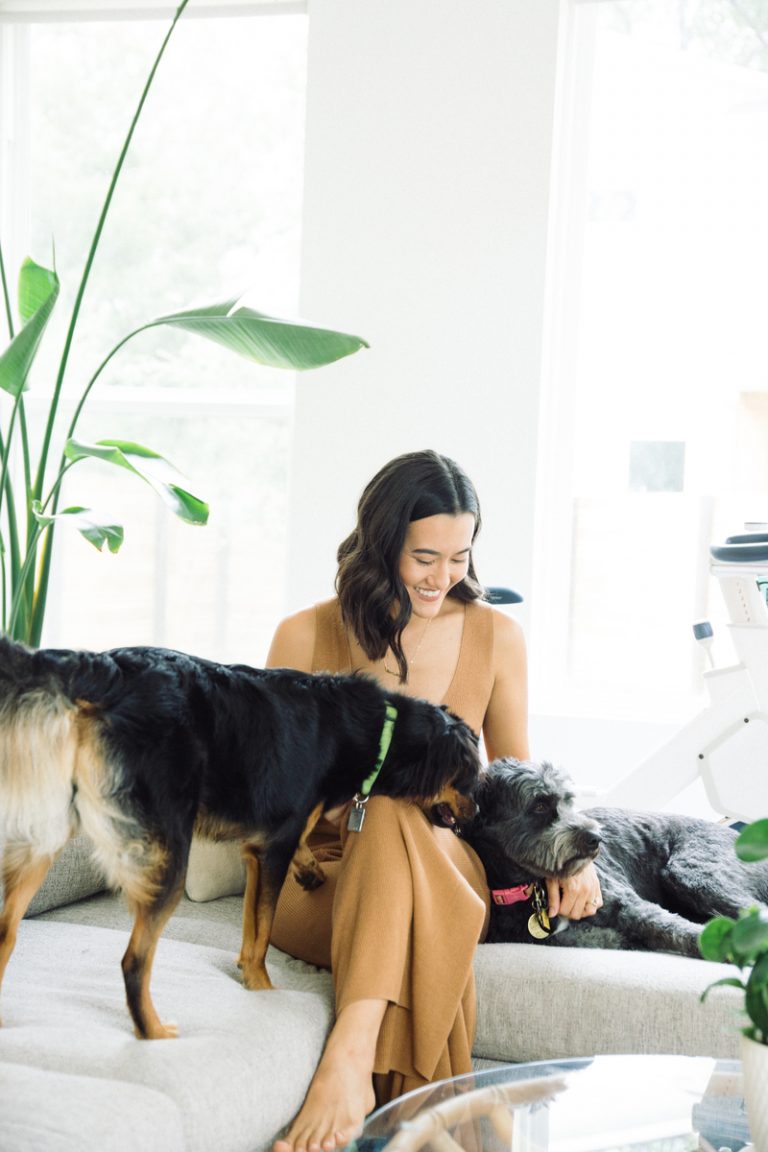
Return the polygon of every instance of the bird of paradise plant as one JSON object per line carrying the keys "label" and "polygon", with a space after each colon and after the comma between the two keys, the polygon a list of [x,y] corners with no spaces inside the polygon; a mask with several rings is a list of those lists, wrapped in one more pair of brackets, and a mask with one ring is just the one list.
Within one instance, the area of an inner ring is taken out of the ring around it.
{"label": "bird of paradise plant", "polygon": [[151,319],[117,342],[85,384],[66,433],[58,462],[51,468],[52,439],[63,386],[83,299],[120,174],[151,85],[173,32],[189,0],[181,0],[149,74],[113,172],[80,279],[53,388],[37,460],[33,459],[24,406],[24,394],[35,359],[61,288],[55,271],[26,258],[18,276],[18,331],[14,320],[2,248],[0,243],[0,273],[9,338],[8,345],[0,357],[0,387],[11,399],[7,425],[0,429],[0,630],[35,647],[40,644],[50,575],[51,551],[57,524],[74,526],[95,548],[117,552],[123,541],[123,527],[82,506],[59,508],[64,477],[81,460],[94,458],[127,471],[149,483],[179,518],[191,524],[206,524],[208,504],[190,491],[185,480],[165,458],[147,447],[120,439],[106,439],[94,444],[81,442],[75,435],[83,407],[105,368],[133,337],[150,328],[167,326],[205,337],[262,365],[302,371],[328,364],[368,345],[360,337],[263,315],[232,299]]}

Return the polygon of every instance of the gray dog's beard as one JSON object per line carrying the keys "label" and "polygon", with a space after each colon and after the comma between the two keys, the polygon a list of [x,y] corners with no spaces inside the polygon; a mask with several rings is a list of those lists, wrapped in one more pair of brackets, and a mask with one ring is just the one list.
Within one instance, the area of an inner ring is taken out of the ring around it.
{"label": "gray dog's beard", "polygon": [[586,850],[582,841],[584,832],[599,833],[599,827],[596,821],[584,817],[575,828],[570,826],[563,828],[554,825],[540,842],[544,850],[542,864],[553,878],[566,878],[581,870],[586,864],[594,859],[597,854],[596,850]]}
{"label": "gray dog's beard", "polygon": [[578,872],[598,854],[593,850],[586,850],[582,842],[582,832],[599,832],[599,825],[593,820],[585,818],[577,827],[554,825],[531,836],[530,829],[520,830],[517,836],[511,834],[514,830],[509,824],[505,829],[504,854],[535,876],[543,878],[564,879]]}

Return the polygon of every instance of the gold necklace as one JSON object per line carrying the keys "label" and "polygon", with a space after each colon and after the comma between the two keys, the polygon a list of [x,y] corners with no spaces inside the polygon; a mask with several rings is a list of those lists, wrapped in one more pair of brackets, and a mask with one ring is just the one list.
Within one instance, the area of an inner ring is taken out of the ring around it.
{"label": "gold necklace", "polygon": [[[433,618],[430,616],[428,618],[421,636],[411,657],[407,661],[409,669],[413,666],[416,658],[421,648]],[[386,654],[383,658],[383,667],[385,672],[391,676],[399,678],[400,674],[399,669],[393,670],[387,665]]]}

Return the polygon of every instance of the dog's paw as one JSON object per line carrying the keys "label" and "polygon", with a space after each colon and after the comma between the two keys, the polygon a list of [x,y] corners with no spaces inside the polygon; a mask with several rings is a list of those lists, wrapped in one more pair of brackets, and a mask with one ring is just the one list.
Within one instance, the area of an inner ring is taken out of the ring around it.
{"label": "dog's paw", "polygon": [[146,1032],[143,1034],[136,1029],[136,1034],[139,1039],[153,1040],[174,1039],[178,1037],[178,1026],[174,1023],[164,1023],[158,1022],[148,1026]]}
{"label": "dog's paw", "polygon": [[270,990],[274,987],[264,966],[255,964],[242,964],[243,985],[249,990]]}
{"label": "dog's paw", "polygon": [[325,882],[326,878],[325,874],[320,864],[315,861],[311,866],[303,866],[300,868],[296,868],[294,873],[296,881],[307,891],[312,891],[318,888]]}

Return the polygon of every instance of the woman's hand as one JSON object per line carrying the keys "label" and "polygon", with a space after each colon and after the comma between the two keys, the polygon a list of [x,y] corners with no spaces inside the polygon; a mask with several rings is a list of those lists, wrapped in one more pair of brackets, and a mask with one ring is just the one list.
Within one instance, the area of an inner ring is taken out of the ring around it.
{"label": "woman's hand", "polygon": [[335,826],[340,828],[353,802],[349,801],[326,810],[323,814],[326,820]]}
{"label": "woman's hand", "polygon": [[599,881],[594,864],[590,863],[579,872],[563,881],[547,880],[548,912],[550,919],[560,915],[576,920],[595,914],[603,903]]}

